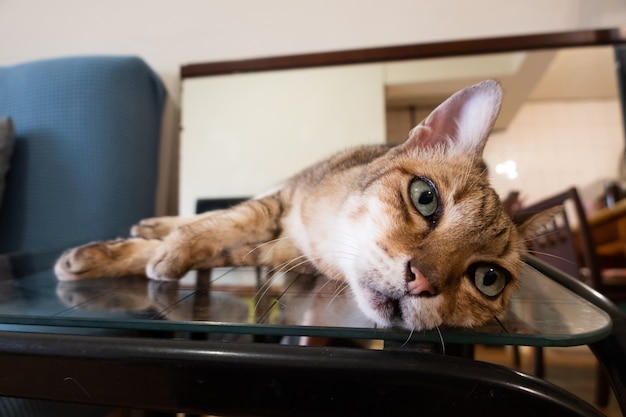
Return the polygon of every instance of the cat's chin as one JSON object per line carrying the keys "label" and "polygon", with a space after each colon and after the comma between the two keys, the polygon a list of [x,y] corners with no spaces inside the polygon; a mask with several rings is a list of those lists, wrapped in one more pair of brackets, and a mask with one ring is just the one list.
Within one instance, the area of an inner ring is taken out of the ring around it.
{"label": "cat's chin", "polygon": [[441,301],[440,296],[424,296],[404,295],[399,298],[389,296],[377,290],[362,286],[355,292],[357,299],[362,311],[378,324],[385,327],[400,326],[410,330],[418,331],[432,329],[442,324],[442,318],[438,311]]}
{"label": "cat's chin", "polygon": [[421,296],[407,295],[400,301],[401,309],[401,319],[404,327],[410,330],[423,330],[432,329],[443,324],[443,320],[442,316],[439,312],[442,302],[442,296]]}

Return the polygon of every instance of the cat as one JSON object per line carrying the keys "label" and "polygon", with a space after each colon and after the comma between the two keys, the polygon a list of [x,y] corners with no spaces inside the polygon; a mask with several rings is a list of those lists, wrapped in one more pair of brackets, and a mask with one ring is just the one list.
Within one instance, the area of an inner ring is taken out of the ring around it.
{"label": "cat", "polygon": [[502,92],[498,81],[488,80],[461,90],[443,102],[412,130],[401,145],[367,145],[344,151],[306,169],[266,193],[228,209],[214,211],[186,218],[164,217],[143,220],[131,229],[131,238],[87,244],[63,253],[54,267],[59,280],[75,280],[95,277],[145,274],[154,280],[177,280],[190,270],[224,266],[260,265],[307,274],[321,274],[332,280],[346,282],[359,308],[365,316],[382,326],[399,325],[411,330],[431,329],[437,326],[466,327],[478,326],[503,311],[518,282],[527,224],[518,227],[504,210],[497,194],[490,186],[482,157],[484,148],[500,109]]}

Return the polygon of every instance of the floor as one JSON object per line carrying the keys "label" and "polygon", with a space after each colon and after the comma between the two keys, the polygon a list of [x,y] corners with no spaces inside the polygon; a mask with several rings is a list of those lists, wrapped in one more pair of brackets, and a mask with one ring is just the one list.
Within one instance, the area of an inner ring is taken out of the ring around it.
{"label": "floor", "polygon": [[[544,350],[546,370],[545,379],[571,392],[593,404],[593,396],[595,380],[596,359],[586,346],[570,348],[549,348]],[[512,347],[492,347],[478,346],[475,353],[476,359],[509,367],[514,367]],[[532,364],[530,348],[521,348],[521,371],[531,374]],[[608,407],[599,409],[606,415],[612,417],[623,417],[614,396],[610,398]]]}

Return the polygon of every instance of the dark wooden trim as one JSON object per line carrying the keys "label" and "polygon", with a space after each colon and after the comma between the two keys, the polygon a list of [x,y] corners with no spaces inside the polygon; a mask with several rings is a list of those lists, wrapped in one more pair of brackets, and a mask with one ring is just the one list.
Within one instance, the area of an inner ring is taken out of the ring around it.
{"label": "dark wooden trim", "polygon": [[284,56],[185,65],[181,67],[181,78],[189,78],[203,76],[273,70],[303,68],[366,63],[452,56],[470,55],[527,50],[618,44],[626,44],[626,28],[587,30],[557,33],[514,36],[419,44],[362,49]]}
{"label": "dark wooden trim", "polygon": [[[626,133],[626,45],[621,45],[614,48],[616,70],[619,94],[621,105],[622,116],[622,120],[624,124],[624,130]],[[626,154],[625,155],[622,164],[626,164]],[[621,168],[626,170],[626,165]]]}

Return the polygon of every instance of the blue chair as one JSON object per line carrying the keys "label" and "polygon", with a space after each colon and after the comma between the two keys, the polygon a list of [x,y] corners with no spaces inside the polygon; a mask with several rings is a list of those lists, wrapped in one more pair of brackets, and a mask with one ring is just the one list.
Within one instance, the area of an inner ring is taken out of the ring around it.
{"label": "blue chair", "polygon": [[[127,235],[131,225],[142,218],[154,215],[162,115],[167,92],[161,81],[143,60],[136,57],[91,56],[44,60],[0,68],[0,119],[8,117],[13,121],[15,141],[0,207],[0,254],[15,253],[52,252],[49,262],[55,261],[55,253],[82,243]],[[51,415],[78,416],[104,416],[110,411],[110,407],[103,407],[0,397],[0,415],[8,417],[47,417]]]}
{"label": "blue chair", "polygon": [[145,62],[136,57],[91,56],[44,60],[0,68],[0,117],[11,117],[15,130],[15,144],[0,214],[0,253],[28,251],[67,247],[91,241],[127,235],[129,227],[139,219],[154,215],[156,182],[162,113],[166,94],[163,84]]}

